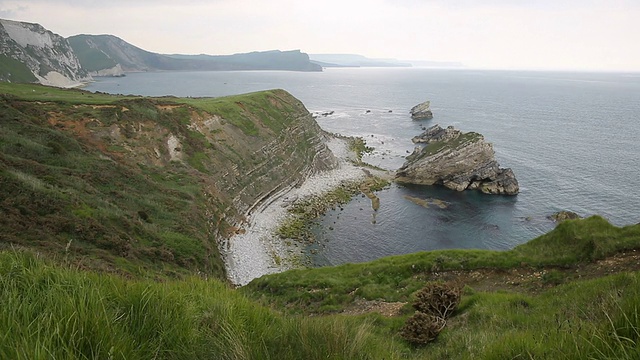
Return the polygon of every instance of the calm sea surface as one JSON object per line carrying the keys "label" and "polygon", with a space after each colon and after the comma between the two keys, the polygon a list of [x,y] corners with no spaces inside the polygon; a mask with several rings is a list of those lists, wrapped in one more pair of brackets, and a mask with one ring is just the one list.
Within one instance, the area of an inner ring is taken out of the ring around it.
{"label": "calm sea surface", "polygon": [[[366,261],[384,256],[425,250],[451,248],[508,249],[549,231],[555,225],[545,217],[556,211],[567,209],[585,216],[599,213],[617,226],[640,223],[640,74],[404,69],[371,69],[330,69],[321,73],[277,72],[171,72],[130,74],[123,78],[102,78],[87,87],[89,91],[157,96],[220,96],[276,88],[285,89],[304,102],[311,112],[335,111],[333,115],[316,119],[323,129],[340,134],[362,136],[377,150],[366,161],[388,169],[398,169],[413,146],[410,139],[421,132],[421,126],[438,124],[481,133],[493,144],[498,162],[504,167],[512,167],[520,184],[521,193],[514,197],[484,195],[476,192],[457,192],[435,187],[394,185],[380,192],[381,206],[375,217],[367,198],[358,197],[341,209],[330,212],[318,222],[316,231],[320,241],[313,259],[319,265]],[[431,101],[434,119],[420,122],[411,120],[407,110],[426,99]],[[440,199],[450,204],[445,210],[433,205],[426,208],[409,201],[405,196]]]}

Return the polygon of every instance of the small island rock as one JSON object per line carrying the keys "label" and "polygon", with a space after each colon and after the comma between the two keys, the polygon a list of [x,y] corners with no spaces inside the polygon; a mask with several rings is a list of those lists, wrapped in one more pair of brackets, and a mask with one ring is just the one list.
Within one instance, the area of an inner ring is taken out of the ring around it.
{"label": "small island rock", "polygon": [[560,211],[548,216],[549,219],[559,223],[560,222],[567,220],[580,219],[581,217],[576,213],[572,211],[568,211],[564,210],[565,211]]}
{"label": "small island rock", "polygon": [[432,119],[433,117],[432,110],[431,112],[430,105],[430,101],[426,101],[411,108],[410,113],[413,120]]}
{"label": "small island rock", "polygon": [[489,194],[497,194],[516,195],[519,191],[519,186],[516,178],[512,170],[508,168],[500,168],[496,160],[492,144],[485,142],[482,135],[474,132],[464,133],[452,127],[444,129],[438,125],[434,125],[426,130],[423,134],[413,139],[414,143],[423,143],[428,145],[421,147],[416,147],[413,153],[406,157],[406,161],[396,174],[396,182],[426,185],[441,185],[457,191],[470,190],[477,190]]}

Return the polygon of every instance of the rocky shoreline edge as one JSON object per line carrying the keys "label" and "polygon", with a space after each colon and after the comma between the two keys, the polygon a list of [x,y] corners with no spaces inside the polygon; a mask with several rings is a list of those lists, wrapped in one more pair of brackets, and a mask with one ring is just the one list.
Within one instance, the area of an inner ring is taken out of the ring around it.
{"label": "rocky shoreline edge", "polygon": [[[358,156],[349,146],[349,139],[332,135],[326,144],[338,160],[338,165],[333,169],[315,174],[307,178],[299,187],[289,187],[273,195],[248,216],[244,230],[228,239],[223,243],[220,249],[224,261],[228,279],[236,286],[242,286],[247,284],[252,280],[267,274],[276,273],[299,267],[304,256],[304,245],[281,237],[277,233],[278,228],[294,215],[288,212],[288,207],[293,206],[299,202],[326,194],[340,187],[344,184],[360,181],[364,182],[374,172],[379,172],[356,164],[360,163]],[[385,175],[381,171],[379,175]]]}

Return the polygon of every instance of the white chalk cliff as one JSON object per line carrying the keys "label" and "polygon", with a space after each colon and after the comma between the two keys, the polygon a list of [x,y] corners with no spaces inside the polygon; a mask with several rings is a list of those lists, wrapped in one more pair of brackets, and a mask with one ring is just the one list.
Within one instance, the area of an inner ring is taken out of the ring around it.
{"label": "white chalk cliff", "polygon": [[[20,64],[29,70],[37,82],[46,85],[62,87],[74,87],[91,80],[90,76],[82,67],[66,39],[46,29],[40,25],[36,24],[0,19],[0,53],[3,61],[9,64]],[[1,80],[11,81],[14,75],[9,71],[18,72],[21,68],[6,66],[6,70],[2,69],[0,76]]]}

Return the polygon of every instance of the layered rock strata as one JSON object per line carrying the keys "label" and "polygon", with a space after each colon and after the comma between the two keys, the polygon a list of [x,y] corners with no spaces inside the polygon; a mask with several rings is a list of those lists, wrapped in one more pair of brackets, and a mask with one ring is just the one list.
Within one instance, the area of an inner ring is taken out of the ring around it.
{"label": "layered rock strata", "polygon": [[452,127],[444,129],[435,124],[419,136],[414,138],[414,142],[428,144],[423,147],[417,147],[412,154],[407,157],[406,161],[396,174],[396,181],[403,183],[409,183],[425,185],[441,185],[457,191],[469,190],[479,190],[484,193],[514,195],[519,192],[519,185],[512,170],[508,168],[501,168],[495,159],[495,153],[491,144],[484,141],[484,137],[480,134],[472,132],[464,133]]}
{"label": "layered rock strata", "polygon": [[430,108],[430,101],[426,101],[411,108],[410,113],[413,120],[431,119],[433,118],[433,114]]}

